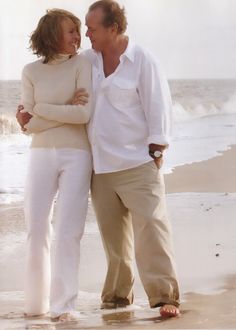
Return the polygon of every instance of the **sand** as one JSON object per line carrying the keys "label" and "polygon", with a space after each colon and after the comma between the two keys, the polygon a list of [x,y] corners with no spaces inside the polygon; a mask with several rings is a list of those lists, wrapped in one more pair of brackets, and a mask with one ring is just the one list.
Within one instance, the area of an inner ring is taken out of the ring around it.
{"label": "sand", "polygon": [[233,146],[228,150],[216,157],[209,160],[178,167],[174,169],[173,173],[165,176],[166,188],[167,193],[180,192],[236,192],[236,146]]}
{"label": "sand", "polygon": [[78,306],[82,317],[76,322],[69,322],[65,324],[52,323],[48,317],[25,319],[23,315],[23,263],[25,230],[21,203],[1,206],[0,211],[1,222],[0,229],[0,239],[7,237],[8,241],[2,240],[0,247],[4,251],[0,255],[0,329],[149,329],[236,329],[236,264],[235,260],[236,250],[236,223],[235,219],[236,209],[236,146],[221,155],[210,160],[176,168],[171,175],[166,175],[167,201],[170,218],[172,222],[176,259],[181,290],[181,316],[174,319],[161,319],[157,309],[150,309],[136,270],[136,279],[134,288],[135,296],[134,306],[129,309],[105,311],[99,309],[101,291],[106,269],[105,257],[96,224],[91,220],[94,216],[93,211],[90,206],[86,231],[82,244],[80,278],[80,288]]}

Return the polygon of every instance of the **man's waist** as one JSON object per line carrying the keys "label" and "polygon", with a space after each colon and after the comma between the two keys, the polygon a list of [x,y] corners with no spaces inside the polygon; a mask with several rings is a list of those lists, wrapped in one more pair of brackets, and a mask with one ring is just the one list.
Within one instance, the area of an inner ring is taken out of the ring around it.
{"label": "man's waist", "polygon": [[124,170],[141,165],[147,162],[152,160],[148,152],[148,146],[144,146],[138,150],[130,150],[125,148],[118,150],[119,149],[102,150],[92,145],[93,159],[94,163],[94,167],[95,173],[106,173],[119,171]]}

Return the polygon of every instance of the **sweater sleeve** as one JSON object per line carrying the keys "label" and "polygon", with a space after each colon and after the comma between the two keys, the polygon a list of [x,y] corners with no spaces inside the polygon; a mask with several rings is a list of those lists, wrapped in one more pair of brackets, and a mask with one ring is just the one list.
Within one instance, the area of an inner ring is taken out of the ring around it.
{"label": "sweater sleeve", "polygon": [[33,108],[35,104],[34,97],[34,89],[33,84],[30,78],[30,76],[28,70],[28,65],[26,65],[23,70],[22,72],[21,81],[21,103],[24,107],[24,111],[33,114]]}
{"label": "sweater sleeve", "polygon": [[33,116],[30,120],[24,127],[26,129],[25,133],[27,134],[38,133],[47,130],[51,128],[58,127],[64,125],[64,123],[62,123],[55,121],[47,120],[43,118],[38,117],[37,115],[33,115]]}
{"label": "sweater sleeve", "polygon": [[26,134],[35,133],[39,132],[55,127],[61,126],[63,124],[61,123],[56,121],[52,121],[46,120],[37,116],[38,115],[34,115],[33,110],[35,104],[34,95],[34,87],[32,82],[30,78],[29,68],[27,64],[22,71],[21,84],[21,103],[24,107],[24,111],[29,113],[33,115],[33,116],[30,120],[25,126],[24,124],[24,128],[26,128]]}
{"label": "sweater sleeve", "polygon": [[60,105],[40,103],[36,104],[33,109],[33,112],[39,116],[46,119],[65,123],[74,124],[79,124],[88,123],[91,116],[92,108],[91,86],[92,82],[91,76],[92,74],[91,65],[85,57],[82,57],[82,61],[80,57],[80,64],[77,73],[77,77],[76,88],[85,88],[89,94],[89,99],[87,105]]}

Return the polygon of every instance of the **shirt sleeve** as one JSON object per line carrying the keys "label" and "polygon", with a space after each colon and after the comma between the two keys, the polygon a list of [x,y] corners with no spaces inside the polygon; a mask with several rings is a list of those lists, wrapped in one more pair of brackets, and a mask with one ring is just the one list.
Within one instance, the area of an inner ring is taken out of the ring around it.
{"label": "shirt sleeve", "polygon": [[39,116],[46,119],[66,123],[75,124],[79,124],[88,123],[91,116],[92,108],[92,98],[91,91],[92,79],[91,74],[92,76],[91,64],[83,57],[82,63],[80,65],[79,69],[77,73],[77,79],[76,88],[85,88],[89,94],[89,99],[87,105],[58,105],[52,104],[38,103],[33,107],[33,112]]}
{"label": "shirt sleeve", "polygon": [[172,104],[170,92],[167,80],[159,64],[155,58],[151,54],[146,54],[142,62],[141,72],[138,90],[145,115],[147,121],[149,132],[147,142],[148,146],[150,143],[168,146],[170,142],[171,126],[171,122]]}

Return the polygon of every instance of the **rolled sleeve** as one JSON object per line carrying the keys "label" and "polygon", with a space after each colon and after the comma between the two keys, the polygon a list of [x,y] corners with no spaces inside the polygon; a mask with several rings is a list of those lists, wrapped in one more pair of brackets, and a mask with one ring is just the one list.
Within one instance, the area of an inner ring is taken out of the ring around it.
{"label": "rolled sleeve", "polygon": [[146,118],[148,127],[149,134],[147,140],[147,144],[153,143],[168,146],[170,142],[170,138],[172,121],[171,119],[172,115],[172,102],[169,88],[167,80],[158,61],[154,57],[147,53],[143,60],[142,65],[142,69],[140,77],[140,86],[139,88],[141,100]]}
{"label": "rolled sleeve", "polygon": [[163,145],[168,147],[170,143],[171,139],[171,137],[167,135],[150,135],[147,140],[147,144],[149,145],[150,144],[154,144]]}

